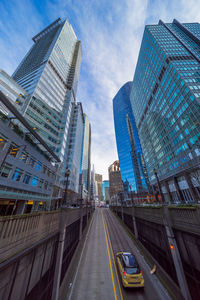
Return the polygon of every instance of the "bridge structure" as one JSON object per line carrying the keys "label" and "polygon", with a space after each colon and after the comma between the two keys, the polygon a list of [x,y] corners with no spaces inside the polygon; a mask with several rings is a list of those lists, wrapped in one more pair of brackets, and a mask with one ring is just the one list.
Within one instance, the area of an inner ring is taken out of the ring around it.
{"label": "bridge structure", "polygon": [[[200,209],[198,205],[190,207],[162,206],[140,206],[124,207],[120,205],[107,208],[97,208],[95,211],[93,207],[67,208],[57,211],[44,212],[21,215],[6,216],[0,218],[0,299],[4,300],[41,299],[63,300],[92,299],[150,299],[200,299]],[[115,256],[118,251],[128,251],[134,253],[144,274],[145,284],[144,290],[125,290],[122,286],[120,275],[117,269]]]}

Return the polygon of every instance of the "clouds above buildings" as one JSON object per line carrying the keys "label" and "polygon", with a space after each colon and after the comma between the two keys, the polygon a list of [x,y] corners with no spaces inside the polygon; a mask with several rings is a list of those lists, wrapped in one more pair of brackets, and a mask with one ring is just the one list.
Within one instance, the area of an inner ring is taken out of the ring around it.
{"label": "clouds above buildings", "polygon": [[110,1],[104,0],[85,0],[69,1],[64,0],[42,1],[14,0],[7,1],[3,0],[0,5],[1,14],[0,29],[0,67],[11,74],[24,56],[32,44],[31,38],[51,22],[59,17],[68,19],[82,43],[83,53],[78,95],[78,101],[82,101],[84,110],[87,114],[92,126],[92,160],[98,173],[103,174],[105,180],[107,177],[107,168],[113,161],[117,159],[114,130],[112,106],[112,99],[124,83],[133,79],[133,77],[145,24],[158,23],[160,18],[165,22],[170,22],[175,18],[182,22],[190,22],[199,21],[200,15],[196,8],[197,4],[194,0],[165,1],[145,0],[114,0]]}

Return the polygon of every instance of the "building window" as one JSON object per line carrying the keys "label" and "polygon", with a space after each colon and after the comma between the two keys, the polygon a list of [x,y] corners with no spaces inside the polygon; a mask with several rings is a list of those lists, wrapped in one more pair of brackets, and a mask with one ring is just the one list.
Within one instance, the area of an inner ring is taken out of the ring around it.
{"label": "building window", "polygon": [[23,183],[28,184],[29,184],[30,178],[31,178],[31,174],[25,174],[23,181]]}
{"label": "building window", "polygon": [[0,137],[0,151],[3,150],[4,147],[7,141],[2,137]]}
{"label": "building window", "polygon": [[18,168],[17,167],[13,175],[12,180],[16,181],[20,181],[21,177],[23,173],[23,170],[22,170]]}
{"label": "building window", "polygon": [[48,187],[48,182],[46,181],[45,180],[44,187],[46,191]]}
{"label": "building window", "polygon": [[30,166],[34,167],[34,166],[36,162],[34,158],[32,157],[31,156],[29,163]]}
{"label": "building window", "polygon": [[24,152],[22,152],[19,158],[22,162],[26,163],[28,158],[28,154]]}
{"label": "building window", "polygon": [[45,174],[47,169],[47,167],[43,165],[43,169],[42,170],[43,174]]}
{"label": "building window", "polygon": [[39,188],[43,188],[43,186],[44,180],[40,179],[38,185]]}
{"label": "building window", "polygon": [[38,177],[34,176],[32,179],[31,185],[33,186],[37,186],[38,181]]}
{"label": "building window", "polygon": [[42,163],[39,161],[37,161],[36,165],[36,169],[37,171],[41,171],[42,167]]}
{"label": "building window", "polygon": [[19,150],[19,147],[15,145],[11,144],[10,148],[9,146],[8,154],[14,157],[16,157]]}
{"label": "building window", "polygon": [[7,178],[9,175],[12,169],[12,165],[8,164],[9,163],[4,163],[4,164],[1,169],[1,173],[0,171],[1,175],[1,177],[3,177]]}

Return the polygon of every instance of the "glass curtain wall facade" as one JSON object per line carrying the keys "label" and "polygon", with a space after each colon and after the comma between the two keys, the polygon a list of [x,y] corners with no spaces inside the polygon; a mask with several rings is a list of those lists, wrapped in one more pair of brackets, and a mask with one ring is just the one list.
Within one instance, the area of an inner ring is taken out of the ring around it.
{"label": "glass curtain wall facade", "polygon": [[130,95],[132,84],[132,82],[127,82],[117,93],[113,100],[113,106],[114,120],[116,141],[120,167],[122,180],[124,182],[127,180],[129,183],[129,189],[139,192],[147,190],[147,185],[143,167],[142,162],[143,161],[142,152],[139,139],[135,122],[132,110],[130,100]]}
{"label": "glass curtain wall facade", "polygon": [[[78,79],[80,70],[81,52],[80,42],[78,41],[71,25],[67,21],[62,21],[58,19],[33,38],[34,44],[12,76],[32,97],[29,106],[36,107],[34,112],[28,107],[26,114],[27,119],[35,126],[40,134],[43,135],[49,145],[53,149],[63,158],[65,151],[71,111],[71,103],[75,101],[75,97],[77,89]],[[37,102],[42,101],[42,104]],[[53,139],[51,137],[53,132]]]}
{"label": "glass curtain wall facade", "polygon": [[102,199],[104,202],[108,201],[109,203],[109,180],[104,180],[102,183]]}
{"label": "glass curtain wall facade", "polygon": [[[181,24],[174,19],[173,23],[166,24],[159,20],[159,25],[149,25],[145,27],[144,33],[131,91],[131,103],[143,151],[144,158],[147,166],[150,179],[153,184],[156,182],[155,174],[155,168],[157,170],[159,179],[162,183],[162,190],[164,194],[165,200],[176,202],[183,201],[189,202],[198,201],[199,197],[199,181],[198,171],[200,159],[200,53],[200,23]],[[194,171],[197,175],[195,180]]]}
{"label": "glass curtain wall facade", "polygon": [[88,192],[88,197],[90,197],[90,182],[91,164],[91,126],[89,122],[88,118],[86,114],[84,114],[84,120],[83,135],[82,148],[81,165],[82,183],[84,187]]}
{"label": "glass curtain wall facade", "polygon": [[24,112],[24,116],[35,129],[42,137],[48,145],[60,158],[62,163],[61,168],[61,172],[64,176],[67,165],[68,150],[67,146],[68,144],[70,123],[73,119],[74,105],[76,105],[76,95],[80,70],[81,56],[81,45],[76,36],[72,27],[67,20],[63,21],[59,18],[35,36],[33,38],[34,44],[20,64],[12,76],[15,81],[28,92],[31,96],[27,106]]}

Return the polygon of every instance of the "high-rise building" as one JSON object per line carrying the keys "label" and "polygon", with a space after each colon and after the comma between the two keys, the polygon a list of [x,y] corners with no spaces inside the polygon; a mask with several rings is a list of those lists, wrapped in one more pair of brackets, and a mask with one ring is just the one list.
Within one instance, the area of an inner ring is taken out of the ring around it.
{"label": "high-rise building", "polygon": [[102,201],[102,175],[100,174],[95,174],[95,180],[97,184],[97,190],[98,200],[99,202]]}
{"label": "high-rise building", "polygon": [[145,161],[147,165],[148,173],[152,184],[156,184],[156,181],[160,181],[162,191],[165,201],[169,201],[178,202],[182,201],[189,202],[198,201],[200,198],[200,173],[199,169],[200,157],[200,56],[200,23],[179,23],[176,19],[172,23],[165,23],[160,20],[158,25],[147,25],[145,29],[138,60],[134,77],[131,95],[131,102],[136,124],[138,131]]}
{"label": "high-rise building", "polygon": [[88,197],[90,197],[90,186],[91,166],[91,126],[88,119],[86,114],[84,114],[83,133],[82,149],[81,162],[81,170],[82,184],[87,191],[88,193]]}
{"label": "high-rise building", "polygon": [[110,199],[109,192],[109,180],[104,180],[102,183],[102,200],[107,203],[109,203]]}
{"label": "high-rise building", "polygon": [[130,95],[132,84],[132,82],[128,82],[122,86],[116,95],[113,99],[113,106],[114,120],[116,141],[120,167],[122,180],[123,182],[128,181],[130,189],[135,191],[140,192],[147,190],[148,178],[145,172],[144,160],[142,155],[142,151],[133,114],[130,101]]}
{"label": "high-rise building", "polygon": [[97,193],[96,184],[95,177],[95,173],[94,164],[93,167],[91,171],[91,175],[90,188],[90,198],[93,205],[95,204]]}
{"label": "high-rise building", "polygon": [[76,36],[72,27],[67,20],[63,21],[59,18],[35,36],[33,38],[34,43],[30,50],[24,58],[12,76],[17,83],[29,93],[30,97],[24,110],[24,116],[31,126],[35,128],[36,132],[43,138],[48,145],[61,159],[61,183],[65,181],[62,177],[65,174],[66,168],[70,168],[69,188],[72,188],[76,193],[78,190],[80,167],[80,159],[75,162],[71,160],[72,156],[76,157],[77,152],[70,141],[72,139],[70,135],[74,138],[73,127],[78,126],[78,130],[80,134],[77,133],[78,144],[81,145],[82,141],[82,135],[80,132],[82,126],[78,120],[76,124],[77,112],[80,108],[79,104],[76,104],[76,94],[80,69],[81,55],[81,45]]}
{"label": "high-rise building", "polygon": [[121,177],[120,167],[119,162],[117,159],[108,169],[109,179],[109,190],[110,198],[112,199],[113,196],[117,196],[117,194],[123,192],[123,183]]}

